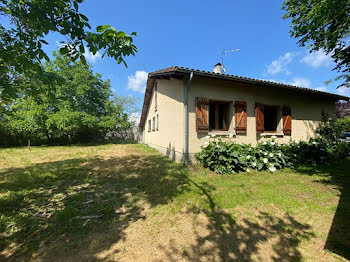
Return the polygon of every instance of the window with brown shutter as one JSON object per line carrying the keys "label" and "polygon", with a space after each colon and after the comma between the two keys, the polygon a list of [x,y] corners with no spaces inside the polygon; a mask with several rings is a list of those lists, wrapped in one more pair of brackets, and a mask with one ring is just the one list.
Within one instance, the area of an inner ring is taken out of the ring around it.
{"label": "window with brown shutter", "polygon": [[291,133],[292,118],[291,113],[291,108],[288,106],[284,106],[282,107],[283,123],[283,133],[286,134],[290,135]]}
{"label": "window with brown shutter", "polygon": [[210,100],[209,105],[209,130],[220,131],[227,131],[229,130],[230,122],[230,103],[231,102]]}
{"label": "window with brown shutter", "polygon": [[242,101],[236,101],[235,104],[235,129],[237,134],[246,134],[247,132],[247,106],[246,102]]}
{"label": "window with brown shutter", "polygon": [[196,97],[196,126],[197,132],[208,132],[209,130],[209,99]]}
{"label": "window with brown shutter", "polygon": [[255,104],[255,108],[256,126],[256,130],[259,134],[260,133],[264,132],[264,105],[259,103],[257,103]]}

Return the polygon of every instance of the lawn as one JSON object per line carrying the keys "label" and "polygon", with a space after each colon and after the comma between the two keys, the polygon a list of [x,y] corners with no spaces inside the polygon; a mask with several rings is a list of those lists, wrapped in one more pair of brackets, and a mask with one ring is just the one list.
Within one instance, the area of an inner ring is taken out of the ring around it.
{"label": "lawn", "polygon": [[217,175],[197,167],[186,168],[168,160],[146,146],[131,143],[85,146],[43,147],[0,149],[0,260],[17,261],[213,261],[348,261],[350,242],[350,159],[341,160],[328,166],[303,167],[271,173],[243,173],[236,175]]}

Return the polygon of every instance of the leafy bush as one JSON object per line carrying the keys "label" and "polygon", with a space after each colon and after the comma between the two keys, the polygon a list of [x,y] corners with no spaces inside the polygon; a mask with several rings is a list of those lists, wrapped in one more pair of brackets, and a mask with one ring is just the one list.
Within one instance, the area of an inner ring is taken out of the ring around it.
{"label": "leafy bush", "polygon": [[219,174],[232,173],[236,173],[240,171],[245,171],[250,172],[250,169],[255,169],[259,171],[264,170],[272,172],[287,167],[292,167],[296,165],[306,164],[310,164],[314,165],[327,163],[333,160],[344,158],[350,155],[350,143],[336,141],[336,142],[322,138],[318,138],[307,141],[293,142],[289,144],[281,145],[275,142],[274,139],[260,143],[255,148],[250,145],[239,144],[231,141],[225,142],[220,139],[210,142],[206,142],[202,148],[201,152],[196,155],[197,160],[205,167]]}
{"label": "leafy bush", "polygon": [[255,147],[248,145],[240,144],[232,142],[224,142],[220,139],[216,141],[207,142],[202,148],[201,152],[196,155],[197,160],[205,167],[219,174],[230,173],[236,173],[240,171],[245,171],[250,172],[250,168],[259,170],[268,170],[272,172],[290,165],[286,156],[284,155],[280,145],[273,141],[264,142],[259,144]]}
{"label": "leafy bush", "polygon": [[320,125],[316,130],[316,133],[320,135],[320,137],[326,140],[330,141],[335,142],[341,137],[342,131],[340,127],[336,124],[336,120],[334,118],[330,118],[328,114],[323,113]]}
{"label": "leafy bush", "polygon": [[321,138],[311,139],[308,141],[301,141],[297,143],[293,142],[283,147],[284,151],[284,154],[288,157],[289,161],[295,165],[305,164],[309,164],[314,165],[322,163],[324,164],[336,159],[340,159],[349,156],[350,148],[350,144],[343,142],[335,142]]}
{"label": "leafy bush", "polygon": [[348,117],[341,118],[336,120],[336,121],[335,125],[343,132],[350,132],[350,116],[346,116]]}
{"label": "leafy bush", "polygon": [[234,173],[245,170],[247,166],[246,149],[250,145],[246,145],[246,146],[234,143],[230,143],[224,142],[219,139],[218,141],[212,141],[205,144],[202,148],[201,152],[196,155],[197,160],[202,163],[204,167],[208,168],[213,171],[220,174],[227,173]]}

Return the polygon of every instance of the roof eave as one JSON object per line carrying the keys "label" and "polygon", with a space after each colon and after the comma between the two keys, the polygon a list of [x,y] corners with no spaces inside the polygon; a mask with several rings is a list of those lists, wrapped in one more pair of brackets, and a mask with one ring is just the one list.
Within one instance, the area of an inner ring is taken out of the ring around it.
{"label": "roof eave", "polygon": [[143,129],[145,124],[145,120],[148,110],[150,100],[155,79],[160,78],[160,79],[181,78],[185,75],[193,72],[194,75],[219,79],[253,84],[262,85],[268,87],[277,87],[285,89],[293,90],[299,92],[312,94],[332,98],[337,101],[338,100],[344,100],[349,101],[350,99],[349,97],[316,90],[285,84],[251,78],[243,77],[232,75],[228,75],[206,71],[197,70],[183,67],[174,66],[149,73],[147,81],[143,107],[140,120],[139,129]]}

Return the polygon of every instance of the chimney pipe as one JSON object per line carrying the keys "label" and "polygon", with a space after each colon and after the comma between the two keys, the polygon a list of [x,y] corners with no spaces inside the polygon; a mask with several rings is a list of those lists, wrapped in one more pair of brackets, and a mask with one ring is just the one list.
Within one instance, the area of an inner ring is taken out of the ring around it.
{"label": "chimney pipe", "polygon": [[218,73],[221,74],[222,73],[221,70],[221,63],[218,63],[214,66],[213,71],[214,73]]}

